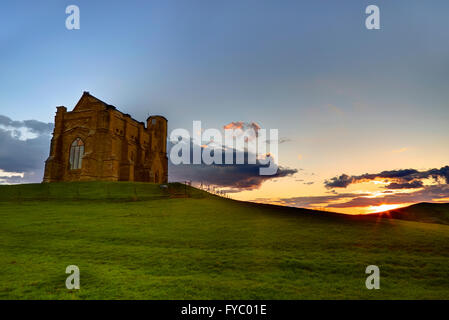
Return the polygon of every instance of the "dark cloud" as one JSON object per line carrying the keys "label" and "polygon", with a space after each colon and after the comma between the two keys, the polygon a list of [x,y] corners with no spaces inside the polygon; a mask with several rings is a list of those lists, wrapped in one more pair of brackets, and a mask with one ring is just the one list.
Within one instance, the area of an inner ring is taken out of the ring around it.
{"label": "dark cloud", "polygon": [[[23,179],[20,175],[0,174],[0,183],[14,183],[37,182],[42,181],[44,162],[48,156],[51,136],[50,135],[53,125],[34,120],[18,121],[14,121],[7,117],[0,115],[0,125],[4,127],[0,129],[0,169],[6,172],[24,173]],[[10,128],[27,128],[32,132],[38,136],[30,139],[21,139],[21,134]]]}
{"label": "dark cloud", "polygon": [[[5,126],[3,127],[17,128],[26,128],[30,130],[30,132],[40,135],[45,134],[49,134],[52,132],[53,128],[53,124],[51,123],[46,123],[35,120],[14,121],[8,117],[1,115],[0,116],[0,125]],[[8,128],[5,129],[7,129],[9,132]],[[14,128],[13,130],[10,131],[14,131]]]}
{"label": "dark cloud", "polygon": [[449,197],[449,186],[446,184],[442,185],[438,185],[426,186],[421,190],[415,192],[407,193],[395,193],[386,195],[382,197],[371,198],[363,197],[355,197],[349,201],[343,203],[335,204],[329,204],[328,207],[333,208],[365,207],[366,206],[376,206],[384,204],[398,204],[407,203],[430,202],[440,199],[444,199]]}
{"label": "dark cloud", "polygon": [[[356,194],[352,193],[341,193],[343,194],[331,195],[320,196],[304,197],[300,197],[282,198],[277,200],[262,198],[255,199],[255,201],[264,202],[269,202],[271,203],[276,202],[280,204],[297,207],[305,207],[322,206],[326,207],[332,202],[345,200],[349,200],[355,197]],[[367,196],[370,194],[357,194],[359,196]]]}
{"label": "dark cloud", "polygon": [[351,184],[355,182],[353,177],[351,177],[345,174],[342,174],[342,175],[338,177],[334,177],[329,180],[326,180],[325,183],[326,188],[344,188]]}
{"label": "dark cloud", "polygon": [[170,181],[192,180],[193,182],[207,184],[235,189],[239,189],[240,191],[259,188],[263,182],[277,178],[289,176],[295,174],[298,170],[280,167],[279,167],[275,175],[265,176],[259,174],[259,168],[262,166],[257,164],[207,165],[203,164],[199,165],[173,165],[170,161],[169,166],[169,177]]}
{"label": "dark cloud", "polygon": [[423,186],[423,182],[419,180],[416,180],[409,183],[390,183],[390,184],[386,186],[386,188],[391,189],[411,189],[422,188]]}
{"label": "dark cloud", "polygon": [[25,120],[23,122],[26,128],[29,128],[31,132],[41,135],[45,134],[49,134],[52,133],[53,129],[53,123],[46,123],[35,120]]}
{"label": "dark cloud", "polygon": [[[354,194],[348,201],[337,203],[328,203],[326,207],[333,208],[343,208],[373,206],[385,204],[415,203],[420,202],[430,202],[449,197],[449,166],[445,166],[439,169],[433,169],[421,171],[414,169],[393,170],[385,171],[375,174],[365,174],[357,176],[351,176],[344,174],[338,177],[335,177],[325,181],[325,186],[329,189],[340,188],[344,188],[352,184],[379,179],[383,179],[389,182],[385,187],[384,196],[378,197],[367,197],[363,195]],[[422,179],[433,178],[439,184],[429,185],[424,185]],[[401,189],[420,189],[414,192],[400,192]],[[343,196],[336,194],[334,199],[338,199]]]}
{"label": "dark cloud", "polygon": [[422,179],[431,178],[437,179],[442,177],[449,184],[449,166],[446,166],[439,169],[433,169],[425,171],[419,171],[415,169],[409,169],[385,171],[375,174],[365,174],[357,176],[349,176],[345,174],[338,177],[335,177],[325,181],[326,188],[346,188],[348,185],[378,179],[383,179],[392,180],[397,184],[393,184],[392,187],[398,189],[402,183],[402,186],[409,182],[413,188],[417,188],[418,181]]}
{"label": "dark cloud", "polygon": [[[260,168],[266,166],[258,162],[255,164],[248,164],[248,152],[238,151],[233,148],[233,156],[235,161],[238,153],[243,153],[245,164],[217,164],[209,165],[203,164],[186,164],[174,165],[169,159],[169,181],[176,181],[190,180],[196,183],[202,183],[206,185],[213,185],[232,189],[236,192],[247,190],[256,189],[260,187],[263,182],[274,179],[294,175],[298,170],[278,166],[276,174],[272,175],[260,175]],[[225,152],[222,148],[223,162],[224,163]],[[193,151],[190,155],[191,163],[193,162]],[[190,141],[190,150],[193,150],[193,143]],[[173,144],[169,143],[169,154]]]}
{"label": "dark cloud", "polygon": [[0,125],[14,127],[20,127],[21,121],[14,121],[8,117],[4,116],[5,115],[0,115]]}

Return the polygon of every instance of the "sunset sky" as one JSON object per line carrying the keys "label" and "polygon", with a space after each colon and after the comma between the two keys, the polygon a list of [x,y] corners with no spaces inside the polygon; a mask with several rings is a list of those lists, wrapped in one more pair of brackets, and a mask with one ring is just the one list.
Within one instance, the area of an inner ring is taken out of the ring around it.
{"label": "sunset sky", "polygon": [[[216,185],[232,192],[232,198],[349,213],[370,213],[424,201],[449,202],[449,33],[447,20],[449,2],[445,0],[428,2],[415,0],[399,1],[273,1],[248,0],[242,1],[195,0],[183,1],[17,1],[0,6],[0,183],[41,182],[56,106],[64,105],[71,110],[85,90],[143,122],[149,114],[159,114],[168,118],[169,132],[177,127],[192,130],[192,121],[201,120],[204,128],[221,128],[233,122],[254,123],[265,129],[279,129],[279,163],[282,169],[277,177],[263,178],[254,177],[254,168],[174,169],[169,173],[172,180],[188,179]],[[81,13],[81,30],[65,29],[65,8],[72,3],[78,5]],[[371,4],[379,5],[381,15],[381,30],[365,29],[365,8]]]}

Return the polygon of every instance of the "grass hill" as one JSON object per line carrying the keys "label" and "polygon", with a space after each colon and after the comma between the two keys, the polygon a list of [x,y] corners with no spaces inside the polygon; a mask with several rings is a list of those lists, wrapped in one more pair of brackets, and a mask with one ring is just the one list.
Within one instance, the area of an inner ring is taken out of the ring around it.
{"label": "grass hill", "polygon": [[420,203],[411,206],[388,211],[379,214],[377,214],[381,216],[388,217],[398,219],[431,223],[436,223],[449,225],[449,203],[443,203],[439,204],[437,203]]}
{"label": "grass hill", "polygon": [[[171,184],[166,187],[144,183],[128,183],[86,182],[0,186],[0,299],[449,299],[449,226],[392,219],[381,219],[377,216],[361,217],[324,213],[308,210],[242,202],[216,197],[199,190],[179,184]],[[365,286],[365,268],[372,264],[380,266],[381,290],[367,290]],[[81,275],[81,289],[72,291],[65,288],[65,270],[68,265],[78,265]]]}

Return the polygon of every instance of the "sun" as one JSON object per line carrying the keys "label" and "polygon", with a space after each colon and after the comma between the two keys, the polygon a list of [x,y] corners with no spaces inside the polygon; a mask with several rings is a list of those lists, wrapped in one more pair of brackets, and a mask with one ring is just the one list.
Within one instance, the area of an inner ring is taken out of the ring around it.
{"label": "sun", "polygon": [[368,208],[368,212],[371,213],[377,213],[390,210],[396,209],[401,207],[401,205],[397,204],[384,204],[376,206],[371,206]]}

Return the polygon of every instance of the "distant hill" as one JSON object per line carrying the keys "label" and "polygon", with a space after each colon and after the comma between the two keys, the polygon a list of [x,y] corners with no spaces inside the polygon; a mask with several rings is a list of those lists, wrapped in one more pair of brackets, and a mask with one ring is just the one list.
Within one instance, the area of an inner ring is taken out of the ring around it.
{"label": "distant hill", "polygon": [[386,216],[391,218],[421,222],[432,223],[445,224],[449,225],[449,203],[420,203],[411,206],[388,211],[371,215],[370,216],[376,215],[384,217]]}

